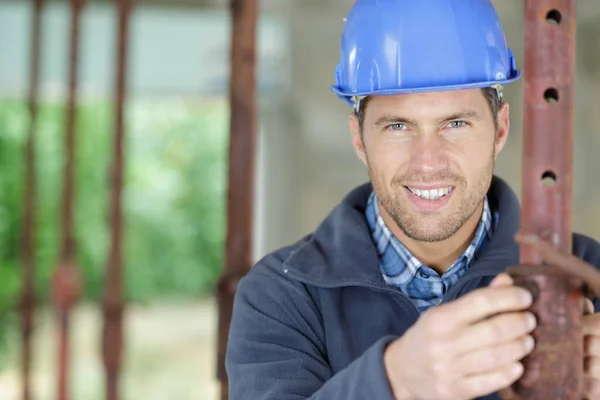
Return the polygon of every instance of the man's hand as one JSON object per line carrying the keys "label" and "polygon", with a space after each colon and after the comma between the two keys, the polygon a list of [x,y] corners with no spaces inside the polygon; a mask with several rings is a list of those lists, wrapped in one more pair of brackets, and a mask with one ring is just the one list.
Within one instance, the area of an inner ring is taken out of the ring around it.
{"label": "man's hand", "polygon": [[[584,308],[583,326],[584,342],[584,371],[586,398],[591,399],[600,399],[600,314],[594,313],[594,307],[591,301],[586,298]],[[578,276],[588,282],[593,281],[589,277],[597,279],[597,275],[596,268],[574,256],[561,253],[553,246],[534,235],[530,235],[518,234],[515,238],[517,243],[527,245],[536,251],[546,263],[554,265],[568,272],[576,272]],[[598,288],[593,288],[596,293]]]}
{"label": "man's hand", "polygon": [[600,314],[595,314],[592,302],[586,298],[585,313],[583,320],[584,346],[584,363],[585,393],[588,399],[600,399]]}
{"label": "man's hand", "polygon": [[482,288],[454,301],[429,310],[400,338],[387,347],[384,357],[385,367],[392,390],[396,399],[469,399],[495,392],[514,383],[524,373],[520,360],[532,351],[534,345],[533,338],[528,334],[535,328],[536,320],[532,314],[525,311],[532,303],[532,296],[527,290],[514,286],[511,277],[501,273],[488,288]]}

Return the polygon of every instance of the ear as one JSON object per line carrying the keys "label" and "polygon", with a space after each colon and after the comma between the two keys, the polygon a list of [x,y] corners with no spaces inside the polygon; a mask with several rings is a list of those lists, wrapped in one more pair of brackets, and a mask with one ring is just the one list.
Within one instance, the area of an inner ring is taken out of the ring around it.
{"label": "ear", "polygon": [[355,152],[360,160],[367,166],[367,162],[363,138],[361,133],[359,124],[357,116],[352,112],[349,117],[349,127],[351,135],[352,140],[352,144],[354,148]]}
{"label": "ear", "polygon": [[495,156],[496,158],[503,149],[506,142],[508,138],[510,128],[509,107],[508,103],[504,103],[498,112],[498,130],[495,141]]}

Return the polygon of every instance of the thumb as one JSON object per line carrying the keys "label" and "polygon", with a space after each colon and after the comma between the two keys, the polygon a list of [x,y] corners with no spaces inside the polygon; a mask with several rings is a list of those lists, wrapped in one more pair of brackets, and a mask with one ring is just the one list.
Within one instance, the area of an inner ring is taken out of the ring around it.
{"label": "thumb", "polygon": [[501,273],[491,282],[489,286],[492,287],[500,287],[513,285],[514,282],[512,278],[509,274],[505,273]]}

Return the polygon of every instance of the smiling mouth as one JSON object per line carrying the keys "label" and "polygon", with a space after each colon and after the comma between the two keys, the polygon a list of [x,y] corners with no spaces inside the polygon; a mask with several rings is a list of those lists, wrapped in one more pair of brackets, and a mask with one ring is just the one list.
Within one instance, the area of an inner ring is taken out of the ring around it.
{"label": "smiling mouth", "polygon": [[431,189],[426,189],[428,190],[415,188],[405,186],[412,194],[426,200],[438,200],[450,194],[455,188],[451,186],[441,188]]}

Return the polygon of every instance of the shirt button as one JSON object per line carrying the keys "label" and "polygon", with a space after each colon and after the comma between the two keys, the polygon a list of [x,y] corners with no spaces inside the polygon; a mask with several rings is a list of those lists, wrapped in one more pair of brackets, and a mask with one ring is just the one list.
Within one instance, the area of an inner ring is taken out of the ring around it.
{"label": "shirt button", "polygon": [[431,276],[430,275],[422,271],[419,272],[420,277],[422,277],[423,279],[427,279]]}

